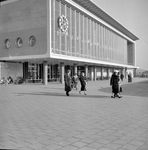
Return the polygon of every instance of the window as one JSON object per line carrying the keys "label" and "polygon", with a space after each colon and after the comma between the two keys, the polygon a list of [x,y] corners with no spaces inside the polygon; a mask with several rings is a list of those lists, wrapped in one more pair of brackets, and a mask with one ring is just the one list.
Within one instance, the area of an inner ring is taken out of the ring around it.
{"label": "window", "polygon": [[22,47],[23,43],[23,41],[21,37],[18,37],[16,40],[16,45],[18,48]]}
{"label": "window", "polygon": [[33,36],[32,35],[29,39],[29,44],[31,47],[35,46],[36,42],[36,38]]}
{"label": "window", "polygon": [[4,43],[4,47],[7,49],[9,49],[11,45],[11,43],[9,39],[5,39]]}

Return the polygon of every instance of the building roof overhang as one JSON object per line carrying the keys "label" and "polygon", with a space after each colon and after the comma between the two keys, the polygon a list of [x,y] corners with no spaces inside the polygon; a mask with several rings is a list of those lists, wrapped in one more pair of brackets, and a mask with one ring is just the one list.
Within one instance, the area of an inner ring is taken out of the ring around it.
{"label": "building roof overhang", "polygon": [[80,5],[81,6],[86,9],[93,14],[101,19],[115,28],[130,38],[134,41],[139,40],[139,38],[137,37],[122,25],[113,18],[108,14],[100,8],[98,8],[100,7],[91,0],[71,0],[73,1]]}
{"label": "building roof overhang", "polygon": [[0,3],[4,1],[8,1],[6,0],[0,0]]}

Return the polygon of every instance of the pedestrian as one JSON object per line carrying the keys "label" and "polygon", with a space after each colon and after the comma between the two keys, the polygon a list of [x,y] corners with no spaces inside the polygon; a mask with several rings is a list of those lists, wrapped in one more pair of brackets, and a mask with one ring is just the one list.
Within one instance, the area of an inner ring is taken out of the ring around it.
{"label": "pedestrian", "polygon": [[87,80],[85,76],[85,74],[86,73],[82,72],[79,79],[81,84],[81,88],[79,92],[81,95],[81,91],[84,91],[84,95],[88,95],[86,93],[86,88]]}
{"label": "pedestrian", "polygon": [[123,73],[121,73],[121,77],[120,75],[122,82],[124,78],[124,77]]}
{"label": "pedestrian", "polygon": [[119,80],[118,82],[119,86],[119,94],[121,95],[122,90],[121,81],[121,77],[120,72],[117,73]]}
{"label": "pedestrian", "polygon": [[110,82],[111,87],[112,85],[112,96],[110,97],[115,98],[116,97],[120,98],[123,96],[120,95],[119,82],[120,78],[119,80],[118,72],[116,69],[111,77]]}
{"label": "pedestrian", "polygon": [[67,72],[64,77],[65,83],[65,87],[66,95],[69,96],[69,92],[71,91],[71,75],[70,77],[71,71],[69,70],[67,70]]}
{"label": "pedestrian", "polygon": [[77,73],[75,73],[72,79],[72,84],[73,82],[72,87],[75,88],[77,90],[78,81],[79,79]]}

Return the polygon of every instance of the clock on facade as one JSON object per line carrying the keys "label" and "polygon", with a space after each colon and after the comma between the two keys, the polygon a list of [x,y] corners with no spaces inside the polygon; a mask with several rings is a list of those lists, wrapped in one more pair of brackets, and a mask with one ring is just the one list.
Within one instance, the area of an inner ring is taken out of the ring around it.
{"label": "clock on facade", "polygon": [[61,15],[58,20],[58,24],[60,29],[61,29],[61,31],[66,33],[69,27],[68,24],[68,20],[66,16],[62,15]]}

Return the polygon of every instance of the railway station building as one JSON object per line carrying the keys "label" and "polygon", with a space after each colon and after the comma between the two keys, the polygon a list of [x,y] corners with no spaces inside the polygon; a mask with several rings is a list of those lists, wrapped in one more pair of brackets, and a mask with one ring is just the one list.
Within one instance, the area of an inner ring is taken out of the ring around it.
{"label": "railway station building", "polygon": [[136,66],[136,42],[138,38],[121,24],[103,10],[91,0],[9,0],[0,0],[1,4],[0,9],[0,78],[11,76],[14,80],[18,76],[22,76],[26,82],[34,82],[32,83],[40,82],[46,85],[52,81],[59,81],[64,84],[64,75],[67,69],[70,69],[72,74],[84,71],[88,78],[93,81],[107,79],[112,75],[113,70],[118,70],[127,76],[129,70],[132,74]]}

